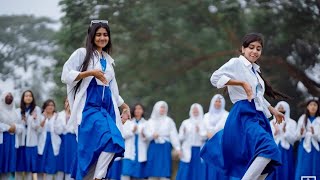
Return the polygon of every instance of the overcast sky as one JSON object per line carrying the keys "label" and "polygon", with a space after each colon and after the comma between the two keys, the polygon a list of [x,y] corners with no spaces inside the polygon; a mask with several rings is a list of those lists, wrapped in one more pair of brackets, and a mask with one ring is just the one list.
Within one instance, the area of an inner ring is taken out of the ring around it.
{"label": "overcast sky", "polygon": [[13,15],[30,14],[34,15],[38,17],[43,16],[49,17],[55,20],[59,20],[59,18],[63,15],[60,11],[60,7],[58,5],[59,0],[0,0],[1,7],[0,10],[0,15]]}

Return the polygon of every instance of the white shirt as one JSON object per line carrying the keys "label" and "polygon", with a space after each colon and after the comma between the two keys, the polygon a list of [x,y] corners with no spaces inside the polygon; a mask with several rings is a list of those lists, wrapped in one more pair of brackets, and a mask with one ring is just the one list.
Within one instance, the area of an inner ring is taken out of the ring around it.
{"label": "white shirt", "polygon": [[[85,105],[86,99],[86,91],[93,77],[94,76],[90,76],[83,79],[79,90],[74,99],[74,93],[73,89],[78,81],[74,81],[80,73],[80,68],[84,61],[86,53],[86,48],[80,48],[73,52],[72,54],[65,64],[64,63],[61,79],[63,83],[67,84],[67,88],[68,100],[70,105],[71,111],[71,115],[69,121],[73,122],[76,133],[77,134],[78,125],[80,125],[82,120],[82,112]],[[122,123],[118,107],[120,107],[124,102],[119,93],[118,87],[115,76],[114,70],[112,65],[114,65],[114,61],[111,56],[104,52],[104,57],[106,57],[107,63],[107,67],[105,72],[105,76],[109,83],[108,84],[111,90],[112,94],[112,99],[116,116],[116,125],[122,133]],[[102,70],[100,62],[100,57],[94,55],[89,64],[87,70],[97,69]],[[96,78],[97,84],[102,85],[101,81]]]}
{"label": "white shirt", "polygon": [[[182,142],[182,154],[181,161],[188,163],[191,159],[191,148],[194,147],[202,147],[203,144],[207,137],[206,135],[207,135],[203,119],[197,119],[199,120],[192,119],[188,119],[183,121],[179,129],[179,137]],[[197,132],[195,127],[199,127],[199,131]]]}
{"label": "white shirt", "polygon": [[166,142],[170,142],[174,148],[174,149],[178,151],[181,150],[180,145],[178,134],[175,123],[174,122],[170,117],[166,116],[158,119],[149,119],[143,131],[149,141],[153,140],[153,134],[156,133],[160,136],[156,139],[154,139],[155,143],[163,144]]}
{"label": "white shirt", "polygon": [[[134,117],[133,119],[126,121],[126,122],[123,127],[123,136],[125,140],[125,147],[124,158],[132,160],[135,160],[136,156],[137,154],[138,155],[138,163],[139,162],[143,162],[147,161],[147,151],[149,143],[146,138],[145,139],[142,135],[142,131],[145,127],[147,121],[143,118],[137,123],[135,119]],[[138,135],[138,154],[135,152],[136,147],[135,146],[135,135]],[[133,130],[136,125],[137,129],[134,134]]]}
{"label": "white shirt", "polygon": [[44,147],[45,149],[45,144],[47,136],[47,132],[49,132],[51,136],[53,152],[56,157],[59,153],[61,143],[61,139],[59,135],[60,132],[59,132],[61,125],[58,120],[58,116],[57,113],[53,113],[55,114],[50,118],[48,118],[44,119],[43,115],[41,118],[41,122],[42,120],[46,121],[44,127],[40,127],[38,130],[39,132],[39,139],[38,150],[38,154],[43,155]]}
{"label": "white shirt", "polygon": [[58,116],[58,120],[61,125],[61,126],[58,131],[60,135],[61,134],[65,134],[64,135],[68,133],[75,134],[74,126],[70,120],[70,116],[68,120],[67,119],[65,110],[62,110],[64,111],[59,112]]}
{"label": "white shirt", "polygon": [[21,111],[21,110],[19,107],[16,111],[18,115],[18,117],[22,125],[23,124],[24,126],[24,131],[21,133],[16,135],[19,140],[19,146],[21,146],[34,147],[38,145],[38,132],[37,130],[40,126],[41,110],[37,105],[34,110],[34,113],[36,113],[36,118],[35,118],[28,112],[25,113],[26,120],[22,120]]}
{"label": "white shirt", "polygon": [[[303,145],[304,149],[309,153],[311,152],[311,146],[313,145],[316,150],[319,151],[320,151],[319,143],[320,141],[320,117],[316,117],[316,120],[315,118],[311,124],[311,122],[309,118],[307,119],[307,123],[306,127],[304,121],[306,115],[304,114],[299,118],[296,133],[297,139],[301,141],[304,137]],[[304,128],[304,131],[302,135],[301,136],[300,130],[301,132],[301,128]],[[311,126],[314,130],[314,134],[312,134]]]}
{"label": "white shirt", "polygon": [[[260,72],[260,68],[257,64],[249,62],[245,57],[241,55],[237,58],[233,58],[231,59],[212,74],[210,80],[213,85],[218,88],[222,88],[226,86],[226,83],[230,80],[240,80],[249,83],[252,88],[255,105],[257,110],[264,112],[267,118],[272,117],[268,109],[270,103],[264,98],[265,86],[264,82],[260,76],[257,72]],[[233,104],[238,101],[247,99],[247,95],[243,87],[239,86],[228,86],[228,90],[230,98]],[[255,74],[252,70],[252,66],[255,72]]]}

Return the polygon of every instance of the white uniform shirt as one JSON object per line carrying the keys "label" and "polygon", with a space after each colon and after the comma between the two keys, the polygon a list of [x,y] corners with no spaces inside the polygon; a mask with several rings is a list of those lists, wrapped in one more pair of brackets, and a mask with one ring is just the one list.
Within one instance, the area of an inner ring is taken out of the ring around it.
{"label": "white uniform shirt", "polygon": [[[203,144],[206,139],[207,135],[204,122],[203,119],[203,109],[201,105],[199,104],[193,104],[190,109],[190,118],[186,120],[183,121],[179,129],[179,136],[180,140],[182,143],[182,154],[181,161],[186,162],[186,163],[190,162],[192,154],[191,148],[194,147],[202,147]],[[199,111],[199,115],[196,117],[192,115],[192,108],[197,107]]]}
{"label": "white uniform shirt", "polygon": [[[309,153],[311,152],[311,146],[313,145],[316,150],[319,151],[320,151],[319,143],[320,141],[320,117],[316,117],[316,120],[315,118],[311,124],[311,122],[309,118],[307,120],[307,125],[305,125],[305,114],[304,114],[299,118],[296,133],[297,139],[301,141],[304,137],[303,145],[304,149]],[[300,130],[301,132],[301,128],[304,128],[304,131],[302,135],[301,136]],[[312,134],[311,128],[312,126],[314,130],[314,134]]]}
{"label": "white uniform shirt", "polygon": [[[137,123],[135,119],[134,117],[133,119],[126,121],[126,122],[123,127],[123,136],[125,140],[125,147],[124,158],[132,160],[135,160],[136,156],[137,154],[138,155],[138,163],[139,162],[143,162],[147,161],[147,150],[149,143],[146,138],[145,139],[142,135],[142,131],[145,127],[147,121],[143,118]],[[135,136],[138,135],[138,154],[135,152],[136,147],[135,146]],[[137,129],[134,134],[133,130],[136,125]]]}
{"label": "white uniform shirt", "polygon": [[[265,86],[264,82],[260,76],[257,72],[260,72],[260,68],[257,64],[249,62],[245,57],[241,55],[237,58],[232,58],[226,63],[213,73],[210,80],[213,85],[218,88],[222,88],[226,86],[226,83],[230,80],[240,80],[249,83],[252,88],[254,99],[255,105],[257,110],[264,112],[267,118],[272,117],[268,109],[270,103],[264,98]],[[247,99],[247,95],[243,87],[239,86],[228,86],[228,90],[230,98],[233,104],[238,101]],[[255,72],[251,69],[253,68]]]}
{"label": "white uniform shirt", "polygon": [[[276,106],[275,108],[278,109],[280,105],[281,106],[284,108],[285,112],[285,121],[284,121],[280,124],[276,123],[276,119],[274,119],[270,121],[270,125],[272,130],[273,136],[276,143],[277,144],[281,143],[280,144],[283,148],[288,150],[290,148],[290,144],[292,147],[297,139],[296,134],[297,123],[293,120],[290,117],[290,109],[289,104],[283,101],[280,101]],[[276,126],[277,127],[279,131],[276,136],[275,134],[275,130]],[[284,133],[283,129],[285,125],[285,127],[286,131]]]}
{"label": "white uniform shirt", "polygon": [[[71,111],[70,121],[73,122],[76,133],[77,134],[78,125],[80,125],[82,120],[82,112],[85,105],[86,99],[86,91],[93,77],[94,76],[90,76],[83,79],[79,90],[74,99],[74,93],[73,89],[78,81],[74,81],[80,73],[80,68],[84,60],[86,53],[86,48],[80,48],[73,52],[72,54],[65,64],[64,63],[61,79],[63,83],[67,84],[67,88],[68,100],[70,105]],[[114,61],[111,56],[104,52],[104,56],[107,61],[107,67],[105,72],[105,76],[108,81],[109,82],[107,86],[109,86],[111,90],[112,94],[112,99],[116,116],[116,125],[122,133],[122,123],[118,107],[120,107],[124,102],[119,93],[118,87],[115,76],[114,70],[112,65],[114,65]],[[100,62],[100,57],[94,55],[89,64],[87,70],[97,69],[102,70]],[[101,81],[96,78],[97,84],[102,85]]]}

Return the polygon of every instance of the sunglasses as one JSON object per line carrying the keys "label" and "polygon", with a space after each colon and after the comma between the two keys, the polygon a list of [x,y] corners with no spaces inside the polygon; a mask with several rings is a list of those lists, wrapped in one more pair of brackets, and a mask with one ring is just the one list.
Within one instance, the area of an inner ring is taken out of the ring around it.
{"label": "sunglasses", "polygon": [[103,23],[108,25],[108,20],[92,20],[90,26],[94,25],[92,24]]}

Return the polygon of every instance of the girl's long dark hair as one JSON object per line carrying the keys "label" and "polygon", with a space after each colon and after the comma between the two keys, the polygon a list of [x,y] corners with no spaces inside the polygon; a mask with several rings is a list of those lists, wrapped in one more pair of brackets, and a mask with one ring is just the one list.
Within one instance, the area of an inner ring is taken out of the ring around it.
{"label": "girl's long dark hair", "polygon": [[[50,99],[46,100],[43,104],[42,109],[42,113],[43,113],[47,106],[51,103],[53,103],[54,107],[56,107],[54,100]],[[56,108],[54,108],[54,112],[56,112]]]}
{"label": "girl's long dark hair", "polygon": [[26,117],[26,115],[25,115],[27,107],[25,102],[24,101],[24,97],[27,92],[29,92],[31,95],[33,100],[32,101],[30,104],[30,114],[32,114],[36,106],[36,103],[33,92],[31,90],[27,90],[23,92],[20,103],[21,115],[22,119],[25,119]]}
{"label": "girl's long dark hair", "polygon": [[[108,43],[102,50],[108,53],[109,54],[111,53],[112,45],[110,29],[107,23],[95,23],[90,26],[89,26],[87,34],[85,46],[86,48],[86,54],[82,65],[80,66],[79,71],[83,72],[86,71],[89,65],[90,61],[93,57],[93,55],[98,55],[95,50],[97,49],[97,48],[94,42],[95,38],[96,32],[99,28],[103,28],[106,29],[107,33],[108,33],[109,39]],[[82,82],[82,78],[76,85],[73,89],[74,91],[74,99],[75,97],[77,92]]]}
{"label": "girl's long dark hair", "polygon": [[[265,94],[270,97],[274,99],[284,98],[287,99],[290,97],[278,91],[273,89],[271,85],[262,75],[262,73],[259,73],[261,78],[262,78],[265,83]],[[258,41],[261,44],[262,48],[264,43],[263,36],[263,35],[259,33],[249,33],[244,36],[242,40],[242,45],[245,49],[246,48],[250,45],[250,43]]]}
{"label": "girl's long dark hair", "polygon": [[305,113],[305,117],[304,122],[305,127],[307,126],[307,122],[309,117],[311,116],[309,111],[307,107],[311,102],[315,102],[318,106],[318,108],[316,112],[315,117],[316,117],[320,116],[319,107],[319,103],[316,99],[312,99],[308,101],[306,105]]}
{"label": "girl's long dark hair", "polygon": [[145,114],[144,116],[145,111],[145,107],[140,103],[136,103],[131,110],[131,117],[134,118],[135,116],[134,112],[135,112],[137,106],[140,106],[143,110],[143,112],[142,117],[145,118]]}

